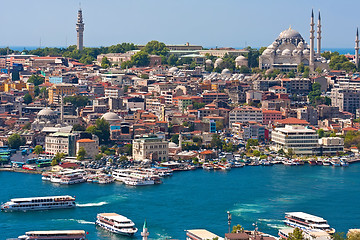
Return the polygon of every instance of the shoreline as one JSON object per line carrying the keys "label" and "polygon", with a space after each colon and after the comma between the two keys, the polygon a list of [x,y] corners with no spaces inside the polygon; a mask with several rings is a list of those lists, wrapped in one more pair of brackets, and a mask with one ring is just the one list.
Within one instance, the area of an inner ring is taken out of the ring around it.
{"label": "shoreline", "polygon": [[40,174],[41,176],[42,172],[43,171],[36,171],[38,170],[30,171],[22,169],[6,168],[0,168],[0,171],[9,172],[27,173],[32,174]]}

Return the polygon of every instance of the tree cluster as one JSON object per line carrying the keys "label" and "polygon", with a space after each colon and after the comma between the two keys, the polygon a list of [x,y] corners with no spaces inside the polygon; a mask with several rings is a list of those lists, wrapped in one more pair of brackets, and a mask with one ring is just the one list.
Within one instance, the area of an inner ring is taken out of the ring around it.
{"label": "tree cluster", "polygon": [[100,143],[103,144],[108,143],[110,139],[110,125],[107,121],[102,118],[96,120],[95,125],[91,126],[89,126],[86,130],[86,131],[95,135],[98,136]]}
{"label": "tree cluster", "polygon": [[8,144],[11,149],[19,149],[19,147],[25,145],[26,141],[26,139],[25,138],[20,136],[19,134],[15,133],[16,134],[12,134],[8,139]]}
{"label": "tree cluster", "polygon": [[316,106],[321,105],[319,104],[331,105],[331,99],[327,97],[322,97],[321,94],[321,86],[319,83],[315,82],[312,86],[312,90],[313,91],[309,92],[308,98],[311,105]]}

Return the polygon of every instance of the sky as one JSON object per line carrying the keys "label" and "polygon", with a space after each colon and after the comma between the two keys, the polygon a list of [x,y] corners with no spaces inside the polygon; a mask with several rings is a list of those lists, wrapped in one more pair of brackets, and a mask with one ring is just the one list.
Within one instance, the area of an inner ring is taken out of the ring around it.
{"label": "sky", "polygon": [[[148,0],[82,0],[81,5],[85,25],[84,40],[84,46],[105,46],[125,42],[131,42],[137,44],[145,44],[149,41],[156,40],[169,44],[182,44],[188,43],[208,47],[232,47],[241,48],[247,46],[258,47],[270,45],[282,31],[290,27],[300,32],[304,39],[309,43],[309,27],[311,11],[313,8],[316,18],[320,9],[322,21],[322,48],[354,48],[356,27],[360,25],[360,1],[356,0],[254,0]],[[75,25],[80,1],[72,0],[12,0],[2,0],[0,18],[0,46],[41,46],[63,46],[76,45],[76,36]]]}

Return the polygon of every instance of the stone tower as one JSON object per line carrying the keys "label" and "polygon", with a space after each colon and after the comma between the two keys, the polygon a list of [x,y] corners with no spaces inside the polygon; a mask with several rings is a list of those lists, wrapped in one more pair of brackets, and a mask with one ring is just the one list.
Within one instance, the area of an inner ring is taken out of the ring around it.
{"label": "stone tower", "polygon": [[83,10],[79,9],[78,14],[76,26],[77,36],[77,49],[80,51],[84,50],[83,49],[83,39],[84,25],[82,15],[82,11]]}
{"label": "stone tower", "polygon": [[149,233],[148,230],[146,223],[146,219],[143,226],[143,231],[141,232],[142,240],[148,240]]}
{"label": "stone tower", "polygon": [[355,62],[356,68],[359,68],[359,38],[358,27],[357,29],[356,35],[355,46]]}
{"label": "stone tower", "polygon": [[320,57],[321,55],[321,35],[322,31],[321,30],[321,21],[320,10],[319,13],[317,27],[317,56]]}
{"label": "stone tower", "polygon": [[310,71],[314,71],[314,37],[315,39],[314,34],[315,30],[314,29],[314,14],[312,9],[311,21],[310,26],[311,27],[310,32],[310,56],[309,63]]}

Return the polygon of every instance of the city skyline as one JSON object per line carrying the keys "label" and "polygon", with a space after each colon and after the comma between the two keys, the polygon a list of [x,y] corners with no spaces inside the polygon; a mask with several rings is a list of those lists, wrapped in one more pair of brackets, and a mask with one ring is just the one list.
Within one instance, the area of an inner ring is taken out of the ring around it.
{"label": "city skyline", "polygon": [[[316,18],[320,9],[322,20],[322,48],[354,48],[356,29],[360,22],[360,17],[356,15],[356,9],[360,7],[360,3],[355,1],[349,1],[339,4],[335,1],[305,1],[300,5],[282,0],[272,3],[261,0],[251,3],[242,3],[232,0],[227,0],[223,3],[199,1],[195,2],[185,1],[181,2],[177,1],[169,2],[162,0],[150,2],[143,0],[132,2],[119,2],[110,0],[100,4],[96,1],[90,0],[81,4],[85,26],[84,35],[84,46],[90,47],[97,46],[106,46],[123,42],[131,42],[137,44],[144,44],[149,41],[156,40],[171,44],[183,44],[187,42],[208,47],[234,47],[239,48],[247,46],[258,47],[267,46],[272,43],[279,33],[290,26],[301,34],[309,44],[309,21],[312,8]],[[76,34],[75,27],[79,3],[74,1],[53,2],[49,3],[41,0],[35,4],[20,0],[16,11],[6,11],[0,17],[0,26],[7,31],[0,40],[0,46],[61,46],[76,45]],[[4,9],[10,9],[10,5],[6,1]],[[52,11],[53,9],[62,14],[54,15]],[[241,9],[251,9],[251,11],[245,11]],[[120,9],[131,9],[125,11]]]}

